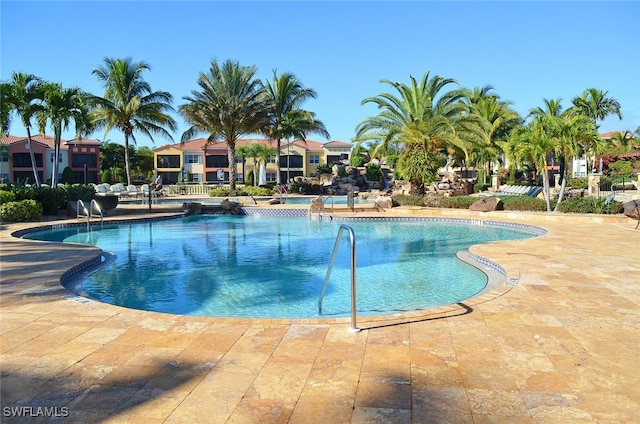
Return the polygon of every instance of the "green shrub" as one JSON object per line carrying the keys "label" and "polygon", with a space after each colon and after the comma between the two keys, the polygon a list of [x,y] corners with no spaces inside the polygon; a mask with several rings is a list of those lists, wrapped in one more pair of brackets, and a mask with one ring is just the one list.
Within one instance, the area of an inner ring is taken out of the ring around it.
{"label": "green shrub", "polygon": [[349,164],[354,167],[359,167],[363,166],[365,162],[365,158],[359,155],[353,155],[350,159]]}
{"label": "green shrub", "polygon": [[2,204],[15,201],[15,195],[13,192],[9,191],[0,190],[0,204]]}
{"label": "green shrub", "polygon": [[317,171],[318,175],[321,174],[332,174],[333,170],[333,169],[332,165],[328,164],[322,164],[318,166]]}
{"label": "green shrub", "polygon": [[567,182],[567,186],[574,189],[588,189],[588,178],[584,177],[580,177],[576,178],[568,178]]}
{"label": "green shrub", "polygon": [[3,221],[16,222],[20,222],[40,219],[43,214],[43,209],[41,204],[31,199],[24,200],[5,203],[0,206],[0,217]]}
{"label": "green shrub", "polygon": [[385,161],[386,161],[386,165],[391,168],[394,169],[396,164],[399,157],[398,155],[393,154],[391,155],[386,156]]}
{"label": "green shrub", "polygon": [[479,192],[487,190],[490,186],[489,184],[486,184],[482,182],[476,182],[478,183],[474,184],[473,189],[475,193],[479,193]]}
{"label": "green shrub", "polygon": [[426,206],[425,202],[426,196],[409,195],[401,194],[396,194],[392,196],[393,205],[406,206]]}
{"label": "green shrub", "polygon": [[245,186],[239,190],[238,195],[241,196],[269,196],[273,195],[273,189],[268,187],[249,186]]}
{"label": "green shrub", "polygon": [[558,207],[558,212],[569,213],[600,214],[614,214],[621,213],[623,209],[622,203],[615,201],[608,203],[607,202],[606,198],[586,197],[581,198],[567,199],[560,203]]}
{"label": "green shrub", "polygon": [[67,197],[67,201],[73,201],[81,200],[86,203],[92,199],[95,194],[95,190],[93,186],[86,185],[75,184],[66,188]]}
{"label": "green shrub", "polygon": [[467,209],[474,203],[479,199],[477,197],[469,196],[453,196],[451,197],[445,197],[439,198],[440,207],[446,208],[463,209]]}
{"label": "green shrub", "polygon": [[366,171],[365,176],[368,181],[378,181],[382,178],[382,173],[381,169],[379,165],[373,163],[369,163],[366,167]]}
{"label": "green shrub", "polygon": [[545,200],[534,197],[528,196],[503,196],[499,198],[501,199],[505,210],[530,211],[546,211],[546,204]]}
{"label": "green shrub", "polygon": [[109,183],[109,185],[112,181],[111,171],[110,170],[106,170],[101,173],[101,182],[104,183]]}
{"label": "green shrub", "polygon": [[348,171],[347,172],[345,168],[339,168],[338,173],[338,177],[341,178],[349,177],[350,175]]}
{"label": "green shrub", "polygon": [[226,187],[216,187],[218,188],[214,188],[209,191],[209,196],[212,197],[226,197],[230,196],[230,189]]}
{"label": "green shrub", "polygon": [[63,171],[60,182],[63,184],[73,184],[74,182],[74,174],[70,167],[66,166]]}

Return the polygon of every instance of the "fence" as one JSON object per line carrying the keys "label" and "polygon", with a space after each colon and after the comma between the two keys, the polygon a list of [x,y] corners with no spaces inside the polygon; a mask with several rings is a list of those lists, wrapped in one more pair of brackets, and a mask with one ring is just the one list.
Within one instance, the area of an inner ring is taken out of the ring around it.
{"label": "fence", "polygon": [[635,178],[629,177],[631,176],[620,174],[622,175],[612,175],[602,176],[599,183],[598,197],[607,197],[612,195],[624,197],[628,195],[640,194],[640,174]]}

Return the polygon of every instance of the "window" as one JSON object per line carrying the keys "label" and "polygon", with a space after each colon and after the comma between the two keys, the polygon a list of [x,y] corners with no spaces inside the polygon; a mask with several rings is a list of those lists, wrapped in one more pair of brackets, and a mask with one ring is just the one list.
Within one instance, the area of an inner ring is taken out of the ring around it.
{"label": "window", "polygon": [[[206,156],[206,167],[209,168],[224,168],[228,167],[229,163],[228,162],[228,157],[225,155],[210,155]],[[208,176],[206,180],[210,180]]]}
{"label": "window", "polygon": [[85,164],[89,167],[93,168],[97,167],[97,156],[92,154],[72,154],[71,161],[71,166],[74,168],[82,168]]}
{"label": "window", "polygon": [[319,163],[319,155],[310,155],[309,162],[309,164],[314,165],[318,165]]}
{"label": "window", "polygon": [[180,155],[158,155],[157,160],[157,168],[180,168]]}
{"label": "window", "polygon": [[272,163],[275,164],[276,162],[276,156],[270,156],[268,160],[268,163]]}
{"label": "window", "polygon": [[[30,153],[13,153],[13,164],[14,168],[31,167]],[[35,154],[36,167],[43,167],[43,154]]]}
{"label": "window", "polygon": [[186,163],[193,164],[201,164],[203,163],[202,156],[200,155],[188,154],[190,155],[186,155]]}
{"label": "window", "polygon": [[244,177],[243,173],[236,173],[235,176],[236,181],[244,182]]}
{"label": "window", "polygon": [[[50,162],[53,163],[54,161],[55,153],[50,153]],[[62,163],[62,155],[63,154],[59,153],[58,160],[59,163]]]}
{"label": "window", "polygon": [[6,146],[2,146],[1,148],[0,146],[0,162],[8,162],[9,156],[8,148]]}
{"label": "window", "polygon": [[303,160],[302,156],[296,156],[292,155],[290,156],[281,156],[280,159],[280,163],[281,167],[288,168],[286,167],[293,168],[302,168],[303,166]]}
{"label": "window", "polygon": [[267,181],[276,181],[276,173],[274,172],[268,172],[267,171],[266,176]]}

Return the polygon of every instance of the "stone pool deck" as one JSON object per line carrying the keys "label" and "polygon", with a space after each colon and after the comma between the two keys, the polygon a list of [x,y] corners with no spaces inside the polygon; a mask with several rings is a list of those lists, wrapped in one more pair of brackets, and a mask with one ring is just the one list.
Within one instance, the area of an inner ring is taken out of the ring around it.
{"label": "stone pool deck", "polygon": [[[65,272],[100,252],[92,247],[15,239],[10,233],[35,224],[5,224],[0,231],[0,306],[1,422],[154,423],[554,423],[639,423],[640,409],[640,230],[634,230],[635,222],[624,217],[576,216],[498,212],[489,213],[413,208],[395,208],[377,216],[431,216],[515,222],[543,227],[548,233],[533,239],[490,243],[473,247],[471,251],[503,266],[511,282],[462,304],[414,313],[358,320],[359,333],[348,332],[349,320],[256,320],[189,317],[130,310],[72,296],[58,283]],[[173,211],[154,208],[154,217]],[[113,219],[128,217],[126,211]],[[136,217],[149,216],[137,210]]]}

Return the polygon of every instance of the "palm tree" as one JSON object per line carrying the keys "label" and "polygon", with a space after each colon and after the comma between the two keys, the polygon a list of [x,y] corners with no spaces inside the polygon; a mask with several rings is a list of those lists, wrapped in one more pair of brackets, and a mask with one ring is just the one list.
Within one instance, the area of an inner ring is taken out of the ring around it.
{"label": "palm tree", "polygon": [[501,101],[498,95],[491,93],[494,87],[488,86],[481,87],[474,87],[473,91],[463,90],[469,102],[470,113],[475,114],[482,118],[487,123],[482,126],[482,134],[484,143],[473,146],[471,151],[478,160],[486,161],[486,167],[487,173],[491,171],[492,166],[491,162],[496,161],[500,162],[504,152],[504,147],[512,130],[521,123],[520,115],[511,108],[511,103],[506,101]]}
{"label": "palm tree", "polygon": [[257,175],[256,168],[258,165],[258,157],[260,157],[260,154],[265,146],[259,143],[254,142],[245,146],[238,147],[236,153],[239,155],[243,155],[253,159],[253,175],[254,181],[257,181]]}
{"label": "palm tree", "polygon": [[569,158],[577,154],[582,146],[596,144],[600,139],[598,134],[590,119],[583,115],[577,115],[569,113],[565,113],[558,117],[547,117],[547,123],[551,137],[554,137],[557,141],[556,153],[560,161],[561,179],[561,184],[558,197],[558,201],[554,210],[557,211],[558,205],[562,202],[566,185],[569,166]]}
{"label": "palm tree", "polygon": [[[598,121],[603,120],[610,115],[617,115],[619,119],[623,118],[620,104],[615,98],[607,97],[608,92],[592,88],[587,88],[580,96],[576,96],[572,101],[573,105],[571,109],[571,113],[580,114],[585,115],[591,119],[593,124],[597,130],[599,128]],[[588,156],[589,152],[593,154],[595,159],[595,151],[590,152],[589,146],[584,145],[583,150],[584,154]],[[590,158],[587,157],[587,164]]]}
{"label": "palm tree", "polygon": [[614,132],[609,141],[611,143],[612,147],[621,152],[621,153],[626,152],[632,147],[634,139],[634,135],[628,130],[623,131]]}
{"label": "palm tree", "polygon": [[191,126],[182,136],[182,142],[189,140],[197,133],[209,133],[208,141],[213,141],[219,138],[223,138],[228,147],[229,175],[230,191],[235,194],[235,156],[236,142],[241,136],[261,132],[269,123],[271,106],[266,97],[263,86],[260,80],[254,77],[258,69],[254,66],[241,66],[238,62],[228,59],[221,66],[213,59],[208,73],[200,73],[198,80],[199,91],[193,90],[190,95],[183,98],[188,102],[180,106],[179,110]]}
{"label": "palm tree", "polygon": [[150,85],[143,79],[142,74],[145,70],[150,70],[150,66],[145,62],[134,63],[131,58],[119,59],[105,58],[102,66],[95,68],[92,72],[103,84],[105,92],[103,97],[92,96],[91,101],[94,108],[91,113],[91,120],[93,125],[98,128],[105,128],[104,136],[115,127],[124,133],[125,161],[127,184],[131,184],[131,169],[129,154],[129,141],[136,142],[135,133],[139,132],[150,138],[153,143],[155,134],[174,140],[169,131],[176,131],[176,122],[167,112],[175,111],[171,105],[172,97],[170,93],[162,91],[152,91]]}
{"label": "palm tree", "polygon": [[47,122],[49,122],[54,134],[54,158],[51,182],[51,186],[55,187],[57,183],[57,177],[59,173],[59,160],[62,131],[68,129],[72,121],[75,127],[76,132],[79,136],[83,133],[89,132],[88,110],[87,103],[87,95],[77,87],[64,89],[61,84],[55,83],[46,83],[41,86],[43,92],[42,107],[36,114],[40,132],[44,133]]}
{"label": "palm tree", "polygon": [[4,135],[8,134],[11,123],[11,116],[15,108],[13,103],[12,92],[12,85],[7,82],[0,82],[0,134]]}
{"label": "palm tree", "polygon": [[533,122],[528,125],[517,127],[512,134],[508,146],[508,151],[513,159],[517,162],[525,162],[530,161],[535,164],[537,171],[542,174],[543,188],[544,195],[548,212],[551,212],[550,195],[550,185],[549,176],[547,171],[548,163],[547,161],[548,155],[558,149],[558,144],[557,139],[549,136],[548,131],[547,117],[536,117]]}
{"label": "palm tree", "polygon": [[[428,152],[444,151],[461,153],[468,159],[469,145],[483,142],[480,127],[484,124],[479,117],[468,113],[465,94],[460,90],[442,91],[450,85],[458,84],[456,80],[435,76],[430,79],[428,70],[419,82],[410,75],[410,85],[386,80],[380,81],[394,88],[397,93],[383,93],[363,100],[362,104],[374,103],[380,111],[377,116],[368,117],[357,125],[355,141],[357,145],[371,140],[380,142],[378,148],[388,152],[397,147],[403,152],[398,161],[398,170],[406,179],[409,169],[418,170],[423,166],[431,167],[428,173],[412,172],[418,192],[423,192],[425,183],[431,178],[422,181],[422,176],[436,176],[441,163],[426,156]],[[411,150],[415,150],[417,154],[410,154],[404,160],[402,156]]]}
{"label": "palm tree", "polygon": [[8,91],[2,95],[3,101],[8,100],[7,104],[2,106],[2,133],[8,132],[9,126],[11,121],[10,116],[12,111],[17,114],[27,132],[28,147],[35,182],[36,186],[40,187],[40,180],[37,169],[31,136],[31,120],[40,108],[39,101],[42,95],[40,86],[42,82],[36,75],[13,72],[11,81],[2,88]]}
{"label": "palm tree", "polygon": [[529,114],[530,117],[547,116],[561,116],[563,108],[561,104],[561,99],[543,99],[544,107],[537,107],[530,109]]}
{"label": "palm tree", "polygon": [[[265,166],[265,171],[266,169],[266,165],[268,162],[271,156],[278,156],[278,151],[275,149],[265,145],[261,144],[259,144],[258,153],[257,155],[259,160],[258,162],[260,163],[264,162]],[[266,180],[266,174],[265,177],[265,182]]]}
{"label": "palm tree", "polygon": [[309,99],[314,99],[318,96],[313,89],[307,88],[291,73],[283,73],[279,77],[274,69],[272,81],[267,80],[265,87],[266,96],[271,105],[271,120],[263,132],[269,138],[276,141],[276,165],[277,171],[276,180],[277,184],[281,184],[280,169],[280,152],[282,139],[295,138],[305,140],[308,134],[314,133],[329,138],[329,134],[326,129],[324,123],[316,118],[314,113],[301,108],[302,104]]}
{"label": "palm tree", "polygon": [[608,92],[592,88],[587,88],[581,95],[576,97],[572,100],[573,106],[577,112],[587,116],[590,118],[597,129],[599,128],[598,120],[603,120],[610,115],[617,115],[619,119],[622,119],[621,108],[620,104],[615,98],[607,97]]}

